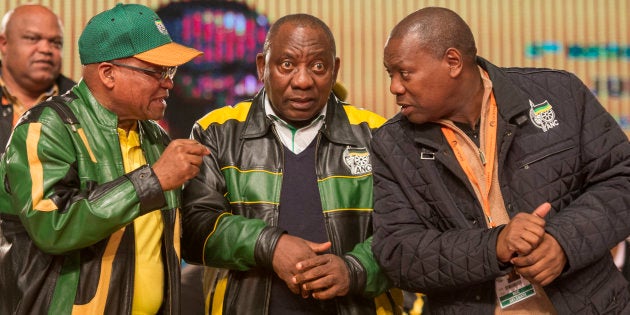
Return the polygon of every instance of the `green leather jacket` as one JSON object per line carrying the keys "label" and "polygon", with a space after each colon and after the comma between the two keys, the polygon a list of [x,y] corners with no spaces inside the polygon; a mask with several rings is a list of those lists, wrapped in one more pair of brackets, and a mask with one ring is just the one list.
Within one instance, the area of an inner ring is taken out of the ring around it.
{"label": "green leather jacket", "polygon": [[[206,268],[204,282],[210,314],[255,314],[266,314],[269,303],[271,282],[274,275],[271,262],[276,242],[283,232],[277,227],[283,165],[283,146],[276,136],[270,119],[264,113],[264,90],[252,100],[213,111],[198,121],[193,128],[192,137],[207,146],[212,153],[204,159],[199,175],[185,186],[182,211],[183,219],[182,255],[186,261],[219,268]],[[351,286],[349,295],[337,299],[338,314],[376,314],[376,309],[380,309],[379,315],[397,313],[401,295],[397,289],[394,295],[389,290],[390,283],[381,271],[371,252],[372,215],[372,174],[369,159],[369,145],[372,131],[386,120],[379,115],[343,103],[331,94],[327,107],[325,126],[316,138],[316,171],[328,238],[332,243],[332,253],[344,257],[351,274]]]}
{"label": "green leather jacket", "polygon": [[100,105],[94,98],[84,82],[80,82],[70,92],[55,99],[63,101],[57,112],[50,100],[38,105],[25,114],[16,127],[0,165],[3,176],[4,188],[0,195],[0,314],[130,314],[133,291],[135,245],[132,221],[143,214],[161,208],[164,223],[163,244],[163,256],[166,271],[163,314],[179,314],[179,237],[175,237],[179,191],[162,192],[159,182],[149,165],[157,160],[168,142],[168,137],[156,123],[151,121],[139,121],[142,148],[148,164],[125,175],[120,149],[117,127],[117,116]]}

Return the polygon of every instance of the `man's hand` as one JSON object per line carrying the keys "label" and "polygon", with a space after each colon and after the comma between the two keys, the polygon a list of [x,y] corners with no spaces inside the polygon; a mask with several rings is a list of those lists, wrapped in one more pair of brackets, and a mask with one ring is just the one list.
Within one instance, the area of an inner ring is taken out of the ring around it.
{"label": "man's hand", "polygon": [[297,274],[298,270],[296,266],[300,261],[315,257],[318,253],[327,251],[330,247],[332,243],[328,242],[319,244],[307,241],[301,238],[286,234],[283,234],[278,241],[273,256],[273,268],[279,278],[283,280],[291,291],[296,294],[300,294],[300,286],[293,282],[293,276]]}
{"label": "man's hand", "polygon": [[313,298],[321,300],[330,299],[339,296],[343,296],[347,294],[349,290],[350,284],[349,272],[347,266],[342,258],[332,254],[324,254],[300,262],[296,265],[297,269],[300,273],[296,274],[293,278],[293,283],[301,286],[303,297],[308,297],[308,293],[312,291]]}
{"label": "man's hand", "polygon": [[527,255],[520,256],[512,259],[512,263],[515,267],[515,271],[531,282],[544,286],[549,284],[559,276],[564,268],[566,263],[566,255],[561,247],[554,237],[549,234],[545,234],[542,243],[535,249]]}
{"label": "man's hand", "polygon": [[547,215],[551,208],[550,203],[542,203],[532,214],[524,213],[519,213],[508,223],[498,236],[496,247],[497,257],[501,262],[507,263],[517,255],[526,255],[539,246],[543,239],[545,232],[544,228],[545,222],[543,218]]}
{"label": "man's hand", "polygon": [[191,139],[174,139],[167,147],[161,156],[152,167],[164,191],[172,190],[181,186],[188,180],[196,176],[199,171],[203,156],[210,154],[210,150],[207,147],[196,141]]}

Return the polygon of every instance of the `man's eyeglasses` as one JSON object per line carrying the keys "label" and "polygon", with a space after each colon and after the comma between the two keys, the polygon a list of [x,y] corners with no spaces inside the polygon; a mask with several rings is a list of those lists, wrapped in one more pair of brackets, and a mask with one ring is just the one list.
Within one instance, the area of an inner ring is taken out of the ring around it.
{"label": "man's eyeglasses", "polygon": [[[139,71],[143,72],[156,78],[162,83],[167,78],[173,80],[175,74],[178,67],[163,67],[161,71],[146,68],[138,67],[126,64],[110,61],[111,64],[118,66],[124,67],[132,70]],[[156,73],[160,77],[155,76]]]}

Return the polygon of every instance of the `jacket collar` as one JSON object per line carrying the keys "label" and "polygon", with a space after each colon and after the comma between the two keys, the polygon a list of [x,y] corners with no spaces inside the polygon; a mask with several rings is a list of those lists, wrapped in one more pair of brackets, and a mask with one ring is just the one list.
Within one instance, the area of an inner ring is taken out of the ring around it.
{"label": "jacket collar", "polygon": [[95,119],[95,123],[105,126],[109,128],[117,128],[118,124],[118,116],[100,104],[95,98],[83,80],[80,80],[78,84],[74,87],[72,91],[85,102],[84,106],[86,111],[87,110],[91,112],[92,117],[98,117],[98,119]]}
{"label": "jacket collar", "polygon": [[[344,104],[331,92],[328,101],[325,121],[321,133],[331,142],[354,146],[361,145],[354,139],[350,124],[346,113],[343,108]],[[262,88],[253,99],[251,108],[246,119],[244,130],[242,134],[242,138],[252,138],[261,137],[270,132],[273,123],[266,115],[264,107],[265,92]]]}
{"label": "jacket collar", "polygon": [[486,60],[480,57],[477,57],[477,64],[487,71],[492,82],[494,95],[498,105],[499,113],[505,121],[512,123],[518,124],[522,123],[521,117],[524,116],[527,118],[527,112],[530,108],[529,103],[529,98],[522,90],[518,88],[508,76],[504,69],[498,67]]}
{"label": "jacket collar", "polygon": [[[493,90],[500,114],[503,120],[519,125],[528,119],[527,112],[529,109],[529,98],[522,90],[515,86],[504,70],[498,67],[481,57],[477,57],[477,63],[488,73],[493,85]],[[426,123],[421,125],[417,125],[410,122],[402,114],[397,114],[392,120],[399,120],[401,124],[409,126],[405,127],[414,131],[411,136],[416,143],[421,143],[436,148],[440,148],[447,144],[442,136],[439,124],[433,123]]]}

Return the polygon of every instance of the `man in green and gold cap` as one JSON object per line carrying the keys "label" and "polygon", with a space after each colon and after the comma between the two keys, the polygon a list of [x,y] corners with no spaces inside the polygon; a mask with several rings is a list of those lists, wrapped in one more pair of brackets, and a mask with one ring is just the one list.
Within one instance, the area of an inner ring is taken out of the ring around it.
{"label": "man in green and gold cap", "polygon": [[179,192],[182,184],[197,174],[203,157],[209,153],[208,149],[194,140],[182,139],[171,141],[155,121],[163,117],[177,67],[200,55],[199,51],[173,42],[160,18],[147,6],[120,4],[93,17],[86,26],[79,40],[79,55],[84,68],[82,80],[67,93],[39,104],[26,112],[18,123],[0,165],[3,184],[0,200],[0,314],[176,314],[180,313]]}

